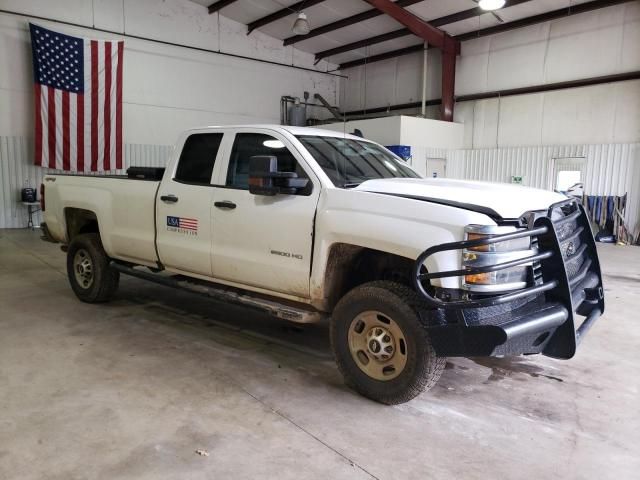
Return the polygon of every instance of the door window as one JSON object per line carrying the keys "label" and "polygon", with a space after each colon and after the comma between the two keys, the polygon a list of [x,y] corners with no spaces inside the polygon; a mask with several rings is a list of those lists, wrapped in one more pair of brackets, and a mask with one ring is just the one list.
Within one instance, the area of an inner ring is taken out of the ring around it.
{"label": "door window", "polygon": [[[251,156],[269,155],[278,157],[278,171],[283,172],[296,172],[300,178],[308,178],[308,176],[301,167],[293,155],[283,142],[269,135],[257,133],[238,133],[235,138],[229,161],[226,183],[227,186],[239,189],[248,189],[249,165]],[[311,190],[311,181],[308,186],[298,194],[308,195]]]}
{"label": "door window", "polygon": [[557,173],[556,185],[556,189],[560,191],[565,191],[577,184],[581,182],[581,171],[566,170],[562,170]]}
{"label": "door window", "polygon": [[571,194],[577,196],[582,196],[586,160],[582,157],[565,157],[554,159],[555,182],[554,187],[555,190]]}
{"label": "door window", "polygon": [[215,161],[222,139],[224,133],[203,133],[190,135],[185,142],[182,151],[174,179],[185,183],[210,185],[212,174]]}

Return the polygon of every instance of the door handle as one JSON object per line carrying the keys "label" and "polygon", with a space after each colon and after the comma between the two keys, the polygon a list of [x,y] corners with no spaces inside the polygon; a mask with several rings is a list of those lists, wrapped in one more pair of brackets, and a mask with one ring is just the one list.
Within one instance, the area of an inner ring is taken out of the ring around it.
{"label": "door handle", "polygon": [[172,194],[168,194],[170,195],[163,195],[159,198],[164,202],[170,203],[174,203],[178,202],[178,197]]}
{"label": "door handle", "polygon": [[234,209],[236,208],[236,204],[230,201],[216,201],[218,202],[214,202],[214,206],[218,208],[227,209]]}

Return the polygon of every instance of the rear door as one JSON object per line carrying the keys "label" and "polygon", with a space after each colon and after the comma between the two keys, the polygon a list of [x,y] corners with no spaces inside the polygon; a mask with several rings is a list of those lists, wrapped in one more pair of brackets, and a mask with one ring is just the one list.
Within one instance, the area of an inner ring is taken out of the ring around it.
{"label": "rear door", "polygon": [[[231,143],[226,174],[223,169],[220,184],[214,188],[213,227],[213,276],[218,279],[305,298],[309,297],[309,285],[314,218],[320,191],[320,183],[294,146],[287,138],[277,132],[266,129],[239,129]],[[276,155],[280,171],[296,171],[299,177],[310,179],[307,188],[295,195],[260,196],[251,194],[248,189],[249,158],[256,155]]]}
{"label": "rear door", "polygon": [[191,133],[185,140],[179,159],[172,172],[168,172],[159,189],[156,206],[157,244],[159,258],[165,267],[211,277],[211,251],[212,235],[211,214],[213,190],[212,181],[221,151],[223,132],[208,131],[199,133]]}

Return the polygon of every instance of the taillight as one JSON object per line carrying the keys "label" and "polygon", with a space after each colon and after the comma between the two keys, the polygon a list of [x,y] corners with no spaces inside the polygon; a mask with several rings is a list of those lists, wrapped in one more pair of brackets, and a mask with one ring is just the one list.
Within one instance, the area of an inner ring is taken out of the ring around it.
{"label": "taillight", "polygon": [[40,189],[40,205],[41,211],[45,212],[45,185],[43,184],[41,184]]}

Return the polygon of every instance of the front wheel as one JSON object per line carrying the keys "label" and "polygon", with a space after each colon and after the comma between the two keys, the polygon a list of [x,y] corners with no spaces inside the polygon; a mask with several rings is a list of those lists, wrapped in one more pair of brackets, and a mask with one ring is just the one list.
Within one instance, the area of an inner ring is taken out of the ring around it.
{"label": "front wheel", "polygon": [[118,288],[119,280],[119,272],[109,267],[109,260],[97,233],[88,233],[75,236],[69,246],[67,253],[67,273],[70,284],[77,297],[83,302],[96,303],[109,301]]}
{"label": "front wheel", "polygon": [[419,296],[408,287],[394,282],[376,281],[356,287],[342,298],[334,310],[331,322],[331,343],[338,366],[349,386],[366,397],[385,404],[398,404],[406,402],[434,386],[444,370],[446,358],[437,356],[431,344],[428,334],[419,317],[418,308],[421,302]]}

